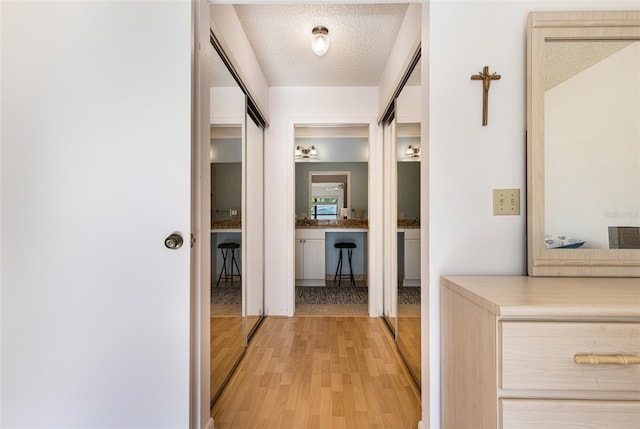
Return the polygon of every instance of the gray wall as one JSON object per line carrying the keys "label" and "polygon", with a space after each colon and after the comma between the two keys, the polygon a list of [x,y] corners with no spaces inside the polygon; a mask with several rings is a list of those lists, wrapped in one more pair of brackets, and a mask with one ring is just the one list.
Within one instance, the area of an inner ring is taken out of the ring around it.
{"label": "gray wall", "polygon": [[[214,163],[215,174],[212,177],[212,187],[215,186],[215,209],[226,210],[232,208],[241,210],[242,163]],[[224,218],[228,217],[228,213],[218,213],[215,218]]]}
{"label": "gray wall", "polygon": [[368,162],[338,162],[334,163],[314,162],[297,162],[295,166],[295,174],[296,178],[295,187],[295,204],[296,216],[299,217],[301,213],[309,213],[309,200],[308,189],[309,171],[351,171],[351,208],[356,209],[361,208],[368,211]]}
{"label": "gray wall", "polygon": [[420,170],[421,162],[397,162],[398,201],[398,215],[404,213],[404,219],[420,217]]}

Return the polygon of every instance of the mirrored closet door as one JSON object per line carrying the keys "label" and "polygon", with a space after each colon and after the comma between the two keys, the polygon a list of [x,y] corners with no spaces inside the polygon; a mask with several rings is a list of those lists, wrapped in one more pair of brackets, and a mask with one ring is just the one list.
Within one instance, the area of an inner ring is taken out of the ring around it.
{"label": "mirrored closet door", "polygon": [[420,191],[421,163],[421,76],[420,53],[418,49],[404,77],[396,97],[383,117],[384,177],[384,249],[383,316],[394,336],[399,350],[417,384],[421,383],[420,329],[421,325],[421,251]]}
{"label": "mirrored closet door", "polygon": [[210,82],[211,102],[210,106],[211,118],[210,166],[211,176],[211,357],[210,361],[211,381],[210,387],[211,401],[215,400],[245,350],[245,320],[243,316],[243,299],[242,274],[244,269],[242,222],[243,152],[245,129],[245,97],[218,53],[214,51],[212,74]]}
{"label": "mirrored closet door", "polygon": [[417,61],[396,101],[395,175],[396,204],[397,248],[396,268],[397,282],[397,345],[413,376],[420,385],[421,365],[420,345],[421,309],[420,301],[421,271],[420,255],[421,241],[420,198],[421,154],[421,127],[420,118],[421,106],[420,61]]}
{"label": "mirrored closet door", "polygon": [[212,67],[210,81],[210,127],[211,131],[210,152],[211,194],[211,320],[210,400],[214,403],[244,353],[249,340],[259,325],[264,315],[264,203],[263,196],[264,128],[266,124],[247,92],[221,46],[211,32]]}

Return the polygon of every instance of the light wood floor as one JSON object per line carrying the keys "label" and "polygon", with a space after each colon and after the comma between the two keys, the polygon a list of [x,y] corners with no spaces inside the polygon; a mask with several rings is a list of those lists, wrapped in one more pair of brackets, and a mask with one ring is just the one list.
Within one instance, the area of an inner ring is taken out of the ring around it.
{"label": "light wood floor", "polygon": [[216,428],[385,428],[416,428],[421,415],[419,395],[381,319],[365,317],[331,317],[298,316],[291,318],[268,317],[252,342],[244,358],[212,409]]}

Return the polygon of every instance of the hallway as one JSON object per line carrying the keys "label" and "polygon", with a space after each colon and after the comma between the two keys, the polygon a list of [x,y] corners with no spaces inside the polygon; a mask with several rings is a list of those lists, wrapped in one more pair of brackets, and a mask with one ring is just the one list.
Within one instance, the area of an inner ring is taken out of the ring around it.
{"label": "hallway", "polygon": [[421,414],[419,394],[404,365],[381,319],[365,317],[334,317],[298,316],[292,318],[268,317],[248,348],[246,355],[212,410],[216,428],[240,427],[245,428],[416,428]]}

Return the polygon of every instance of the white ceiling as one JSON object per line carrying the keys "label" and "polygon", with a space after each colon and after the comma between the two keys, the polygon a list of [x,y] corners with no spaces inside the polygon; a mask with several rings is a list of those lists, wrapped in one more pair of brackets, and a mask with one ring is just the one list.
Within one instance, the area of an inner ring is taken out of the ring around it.
{"label": "white ceiling", "polygon": [[[377,86],[409,4],[404,3],[378,4],[243,4],[234,6],[238,17],[263,71],[269,86]],[[316,25],[323,25],[329,29],[330,48],[323,57],[316,56],[311,49],[311,30]]]}

